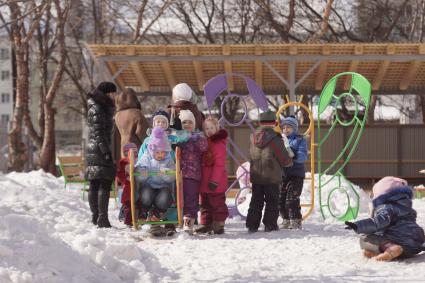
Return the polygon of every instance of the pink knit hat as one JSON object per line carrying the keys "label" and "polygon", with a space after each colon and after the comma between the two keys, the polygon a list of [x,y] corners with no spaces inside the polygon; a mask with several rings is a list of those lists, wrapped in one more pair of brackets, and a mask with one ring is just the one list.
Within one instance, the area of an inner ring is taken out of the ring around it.
{"label": "pink knit hat", "polygon": [[166,133],[161,127],[155,127],[152,131],[149,142],[148,147],[148,151],[152,154],[159,151],[163,151],[170,152],[171,150],[171,146]]}
{"label": "pink knit hat", "polygon": [[122,146],[123,152],[123,153],[127,153],[130,149],[134,149],[137,156],[137,148],[136,144],[132,143],[127,143]]}
{"label": "pink knit hat", "polygon": [[401,187],[407,186],[408,184],[406,180],[399,178],[391,176],[386,176],[377,182],[373,187],[373,191],[374,199],[375,199],[384,194],[394,189]]}

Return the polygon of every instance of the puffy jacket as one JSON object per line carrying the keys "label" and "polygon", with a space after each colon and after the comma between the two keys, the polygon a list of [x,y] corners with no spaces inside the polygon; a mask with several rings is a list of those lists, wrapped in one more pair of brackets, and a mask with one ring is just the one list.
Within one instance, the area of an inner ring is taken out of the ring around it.
{"label": "puffy jacket", "polygon": [[146,130],[148,129],[149,125],[147,120],[144,116],[141,110],[141,106],[139,102],[135,93],[130,89],[129,89],[115,97],[116,114],[115,115],[115,123],[120,134],[121,138],[121,146],[127,143],[134,143],[139,148],[143,141],[146,136]]}
{"label": "puffy jacket", "polygon": [[[226,169],[225,165],[226,161],[226,146],[228,134],[226,130],[222,129],[208,139],[208,151],[204,155],[202,165],[202,177],[200,191],[202,193],[222,193],[226,192],[228,185],[228,178]],[[218,186],[214,191],[208,190],[208,182],[215,182]]]}
{"label": "puffy jacket", "polygon": [[288,136],[289,145],[294,154],[293,163],[292,167],[285,167],[283,170],[283,175],[289,177],[294,176],[305,177],[305,167],[304,163],[307,159],[307,145],[306,141],[303,136],[299,135],[295,132]]}
{"label": "puffy jacket", "polygon": [[[157,173],[161,171],[168,170],[175,170],[176,168],[175,163],[169,152],[164,159],[159,161],[153,158],[149,152],[150,151],[146,151],[140,160],[136,164],[136,170],[147,170],[150,172]],[[170,187],[175,180],[176,176],[175,175],[150,176],[146,177],[140,176],[138,177],[138,181],[143,183],[147,183],[151,188],[160,189],[166,187]]]}
{"label": "puffy jacket", "polygon": [[354,222],[357,226],[357,233],[362,234],[371,234],[375,233],[381,235],[390,240],[402,246],[408,254],[417,254],[422,250],[425,239],[424,231],[416,222],[417,213],[412,207],[412,191],[408,186],[396,188],[380,196],[373,200],[373,217]]}
{"label": "puffy jacket", "polygon": [[[190,133],[184,130],[175,131],[167,130],[168,134],[168,139],[172,145],[177,145],[175,144],[186,142],[190,137]],[[147,132],[148,136],[144,139],[143,143],[140,148],[138,153],[139,159],[141,159],[143,155],[147,150],[148,145],[150,140],[150,136],[151,128],[149,128]],[[171,155],[174,161],[175,161],[175,151],[176,150],[172,149]]]}
{"label": "puffy jacket", "polygon": [[115,168],[110,147],[111,143],[111,136],[113,125],[114,103],[106,94],[98,90],[95,90],[88,94],[88,113],[87,121],[89,129],[89,133],[87,145],[86,164],[86,180],[102,179],[113,180],[115,177]]}
{"label": "puffy jacket", "polygon": [[208,144],[207,139],[200,134],[195,132],[188,141],[184,143],[180,143],[179,145],[181,149],[181,168],[184,178],[192,179],[197,181],[201,181],[201,174],[202,170],[201,166],[203,153],[208,150]]}
{"label": "puffy jacket", "polygon": [[292,160],[289,156],[281,136],[270,127],[260,127],[255,133],[251,135],[250,154],[250,181],[254,184],[280,184],[282,179],[282,168],[287,167],[292,165]]}

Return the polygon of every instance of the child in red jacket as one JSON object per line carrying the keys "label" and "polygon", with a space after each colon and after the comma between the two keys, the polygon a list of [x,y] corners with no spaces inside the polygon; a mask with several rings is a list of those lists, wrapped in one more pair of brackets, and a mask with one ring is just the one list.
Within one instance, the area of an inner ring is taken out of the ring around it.
{"label": "child in red jacket", "polygon": [[129,176],[129,166],[128,153],[130,149],[133,149],[135,154],[135,160],[137,160],[137,146],[133,143],[124,144],[122,149],[124,156],[120,159],[117,173],[117,177],[119,181],[123,187],[123,191],[121,197],[122,208],[121,210],[124,215],[124,223],[129,226],[132,226],[131,203],[131,190]]}
{"label": "child in red jacket", "polygon": [[226,166],[225,168],[226,156],[226,146],[228,134],[226,130],[220,128],[218,120],[212,117],[208,117],[203,124],[203,129],[205,134],[208,139],[208,150],[203,154],[202,171],[202,177],[200,191],[201,218],[200,221],[201,226],[194,231],[197,233],[206,233],[223,234],[225,221],[229,214],[227,206],[225,201],[226,199],[225,193],[228,185]]}

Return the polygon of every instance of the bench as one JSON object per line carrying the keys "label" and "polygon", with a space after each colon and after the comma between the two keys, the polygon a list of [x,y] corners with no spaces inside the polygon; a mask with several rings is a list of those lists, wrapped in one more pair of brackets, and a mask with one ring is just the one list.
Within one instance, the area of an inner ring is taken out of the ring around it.
{"label": "bench", "polygon": [[65,183],[64,186],[66,190],[68,184],[76,183],[79,184],[83,184],[83,200],[84,198],[84,193],[86,190],[86,185],[88,181],[84,179],[84,164],[82,156],[58,156],[57,158],[59,162],[59,167]]}

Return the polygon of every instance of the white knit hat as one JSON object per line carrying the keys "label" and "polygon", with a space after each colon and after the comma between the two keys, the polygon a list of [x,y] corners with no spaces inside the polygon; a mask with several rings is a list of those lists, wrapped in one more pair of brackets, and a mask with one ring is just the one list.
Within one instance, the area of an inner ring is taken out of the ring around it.
{"label": "white knit hat", "polygon": [[194,126],[196,126],[195,118],[193,113],[189,110],[180,110],[179,117],[180,120],[183,124],[183,121],[190,120],[192,121]]}
{"label": "white knit hat", "polygon": [[182,101],[192,101],[192,99],[194,95],[193,91],[189,85],[185,83],[180,83],[175,86],[172,91],[172,100],[173,102]]}

